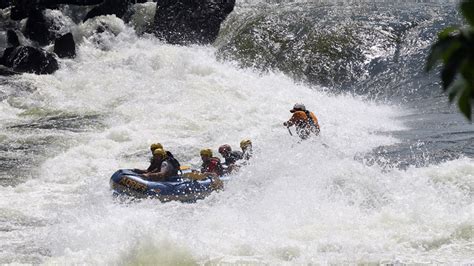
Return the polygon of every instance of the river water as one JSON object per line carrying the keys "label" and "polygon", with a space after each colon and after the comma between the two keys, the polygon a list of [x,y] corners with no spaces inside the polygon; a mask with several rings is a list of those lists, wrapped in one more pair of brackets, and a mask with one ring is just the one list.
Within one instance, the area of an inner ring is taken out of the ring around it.
{"label": "river water", "polygon": [[[28,74],[0,79],[0,263],[81,264],[325,264],[412,263],[473,264],[474,127],[462,117],[441,92],[437,73],[425,74],[423,70],[425,57],[437,31],[460,20],[454,4],[435,1],[399,1],[394,3],[351,1],[334,4],[323,1],[241,1],[224,25],[218,40],[213,46],[174,46],[165,44],[150,35],[137,35],[146,18],[153,11],[151,3],[141,6],[141,14],[128,23],[110,16],[79,24],[64,19],[78,41],[78,58],[60,60],[61,68],[55,74],[42,76]],[[108,182],[112,173],[119,168],[143,168],[147,166],[149,144],[159,141],[185,165],[199,166],[199,149],[230,143],[235,149],[243,138],[253,139],[255,158],[227,184],[226,189],[194,204],[151,200],[118,202],[112,197]],[[289,109],[297,102],[302,102],[319,117],[322,130],[320,138],[300,143],[281,124],[290,117]],[[99,25],[107,25],[108,30],[101,33],[90,33]]]}

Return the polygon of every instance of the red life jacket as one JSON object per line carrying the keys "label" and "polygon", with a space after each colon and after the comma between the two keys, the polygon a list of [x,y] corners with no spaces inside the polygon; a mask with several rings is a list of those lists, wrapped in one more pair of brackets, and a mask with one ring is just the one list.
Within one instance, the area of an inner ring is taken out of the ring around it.
{"label": "red life jacket", "polygon": [[223,174],[223,168],[220,162],[220,159],[215,157],[211,157],[209,162],[207,163],[203,163],[202,167],[201,172],[208,172],[215,173],[219,176],[222,176]]}

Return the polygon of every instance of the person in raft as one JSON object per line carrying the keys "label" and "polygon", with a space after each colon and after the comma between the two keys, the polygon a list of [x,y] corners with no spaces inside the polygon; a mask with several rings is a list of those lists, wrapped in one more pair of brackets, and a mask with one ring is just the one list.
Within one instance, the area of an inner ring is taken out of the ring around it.
{"label": "person in raft", "polygon": [[252,143],[250,139],[245,139],[240,142],[240,147],[242,150],[242,158],[247,161],[252,157],[253,153]]}
{"label": "person in raft", "polygon": [[162,148],[158,148],[153,151],[153,159],[157,165],[160,165],[159,170],[151,172],[145,173],[142,175],[144,179],[151,181],[167,181],[171,177],[177,176],[180,168],[179,163],[174,157],[170,157],[165,150],[161,149]]}
{"label": "person in raft", "polygon": [[315,116],[313,112],[308,111],[304,105],[296,103],[290,111],[294,115],[288,120],[282,124],[288,128],[294,125],[296,127],[296,131],[299,137],[304,140],[310,137],[312,133],[317,136],[320,132],[320,128],[317,117]]}
{"label": "person in raft", "polygon": [[200,155],[203,162],[201,166],[201,173],[206,176],[209,176],[211,180],[211,187],[214,191],[215,190],[223,189],[223,183],[220,179],[219,177],[225,174],[219,158],[215,157],[213,157],[213,154],[211,149],[203,149],[200,151]]}
{"label": "person in raft", "polygon": [[224,173],[223,168],[221,164],[220,159],[216,157],[213,157],[213,154],[211,149],[203,149],[200,151],[200,155],[203,163],[202,162],[201,169],[201,173],[209,176],[218,177],[223,175]]}
{"label": "person in raft", "polygon": [[[157,172],[159,172],[161,168],[161,161],[157,161],[153,155],[153,152],[157,149],[164,149],[162,144],[160,143],[154,143],[150,145],[150,150],[152,154],[152,156],[150,160],[150,164],[148,168],[146,170],[138,169],[134,169],[134,172],[141,174]],[[168,151],[166,151],[167,154],[169,158],[170,158],[177,161],[172,153]]]}
{"label": "person in raft", "polygon": [[236,164],[237,161],[242,159],[243,157],[243,153],[239,151],[233,151],[230,145],[226,144],[224,144],[219,147],[218,151],[225,160],[224,165],[226,166],[225,171],[225,173],[231,173],[235,170],[238,170],[238,166]]}

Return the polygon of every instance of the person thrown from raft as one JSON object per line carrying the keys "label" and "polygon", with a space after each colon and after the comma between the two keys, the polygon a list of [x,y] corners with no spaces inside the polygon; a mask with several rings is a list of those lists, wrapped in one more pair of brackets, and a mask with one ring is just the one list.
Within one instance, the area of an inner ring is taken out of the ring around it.
{"label": "person thrown from raft", "polygon": [[230,145],[226,144],[219,146],[218,152],[222,155],[222,156],[225,160],[224,165],[225,165],[224,172],[228,174],[232,173],[233,171],[238,170],[239,166],[235,164],[237,161],[243,159],[243,153],[239,151],[233,151]]}
{"label": "person thrown from raft", "polygon": [[[150,145],[150,150],[152,154],[152,156],[150,160],[150,164],[148,168],[146,170],[138,169],[134,169],[134,172],[141,174],[156,172],[160,171],[161,167],[161,162],[157,161],[153,155],[153,152],[157,149],[164,149],[161,143],[154,143]],[[168,156],[169,157],[175,160],[174,156],[171,152],[167,151],[166,152]]]}
{"label": "person thrown from raft", "polygon": [[215,157],[213,157],[213,154],[211,149],[201,149],[200,154],[202,161],[201,169],[200,170],[202,174],[214,177],[219,177],[223,175],[224,175],[224,170],[219,158]]}
{"label": "person thrown from raft", "polygon": [[159,168],[159,169],[149,172],[143,174],[144,179],[151,181],[167,181],[170,177],[174,177],[178,175],[178,172],[180,168],[180,163],[173,157],[169,156],[167,152],[160,148],[156,148],[153,152],[153,158],[154,162]]}
{"label": "person thrown from raft", "polygon": [[313,113],[306,109],[306,107],[302,104],[297,103],[290,111],[294,115],[288,120],[282,124],[288,128],[294,125],[296,127],[296,131],[299,137],[303,140],[309,138],[313,134],[317,136],[320,132],[320,128],[317,117]]}

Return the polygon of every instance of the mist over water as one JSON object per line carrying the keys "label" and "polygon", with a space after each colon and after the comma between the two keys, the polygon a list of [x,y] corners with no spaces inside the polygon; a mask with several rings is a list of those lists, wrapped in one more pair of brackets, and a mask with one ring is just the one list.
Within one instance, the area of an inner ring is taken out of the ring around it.
{"label": "mist over water", "polygon": [[[104,17],[78,26],[74,30],[75,37],[83,36],[76,60],[62,60],[60,70],[53,75],[39,76],[26,74],[1,83],[0,185],[0,263],[168,264],[245,263],[251,264],[364,263],[472,263],[473,241],[472,237],[473,216],[474,164],[465,147],[460,147],[455,158],[431,161],[426,157],[417,168],[412,157],[434,154],[406,143],[405,139],[418,131],[404,121],[416,111],[400,103],[379,101],[367,95],[345,92],[334,93],[333,88],[297,82],[284,73],[242,67],[238,61],[221,59],[215,47],[192,46],[188,47],[166,45],[151,36],[138,37],[132,28],[114,17]],[[255,158],[226,185],[226,189],[194,204],[151,200],[120,202],[113,199],[108,182],[112,173],[119,168],[146,168],[150,143],[160,142],[184,164],[197,167],[200,163],[199,150],[206,147],[217,148],[220,144],[228,143],[237,149],[240,139],[251,138],[255,148]],[[301,143],[282,126],[295,102],[302,102],[319,117],[322,129],[321,138]],[[88,34],[98,24],[106,24],[111,32]],[[460,129],[469,132],[464,123]],[[398,167],[407,160],[407,167]]]}

